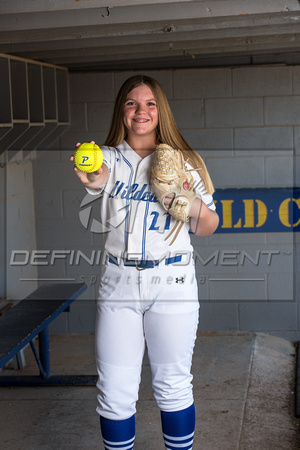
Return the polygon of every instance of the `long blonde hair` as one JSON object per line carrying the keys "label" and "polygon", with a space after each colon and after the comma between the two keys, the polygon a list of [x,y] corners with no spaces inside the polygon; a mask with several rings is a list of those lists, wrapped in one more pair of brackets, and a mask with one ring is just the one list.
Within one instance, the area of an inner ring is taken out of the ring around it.
{"label": "long blonde hair", "polygon": [[194,169],[198,169],[205,186],[208,193],[212,194],[214,190],[213,184],[204,162],[200,155],[189,145],[181,134],[176,123],[168,102],[166,95],[158,82],[154,78],[144,75],[135,75],[126,80],[121,87],[119,91],[116,99],[109,133],[104,145],[116,147],[126,138],[127,130],[123,121],[123,110],[128,93],[140,85],[147,85],[151,90],[157,102],[158,114],[157,139],[157,143],[164,143],[176,149],[180,149],[184,157],[185,161],[189,163]]}

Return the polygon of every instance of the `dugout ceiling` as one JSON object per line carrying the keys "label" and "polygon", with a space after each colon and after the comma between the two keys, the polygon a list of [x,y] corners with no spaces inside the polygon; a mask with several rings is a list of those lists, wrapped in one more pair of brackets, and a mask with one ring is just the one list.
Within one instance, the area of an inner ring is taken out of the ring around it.
{"label": "dugout ceiling", "polygon": [[66,67],[70,70],[111,70],[150,69],[242,64],[258,64],[267,62],[299,64],[300,60],[300,5],[298,0],[182,0],[29,0],[0,0],[0,52]]}
{"label": "dugout ceiling", "polygon": [[46,148],[69,126],[68,71],[98,70],[103,71],[159,69],[270,63],[283,64],[300,64],[300,4],[297,0],[111,0],[0,0],[0,156],[6,150],[18,151],[22,147],[25,156],[33,151]]}

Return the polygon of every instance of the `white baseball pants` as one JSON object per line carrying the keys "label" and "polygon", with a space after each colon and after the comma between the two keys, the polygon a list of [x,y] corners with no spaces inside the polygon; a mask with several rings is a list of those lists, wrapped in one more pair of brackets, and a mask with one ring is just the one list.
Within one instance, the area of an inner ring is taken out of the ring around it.
{"label": "white baseball pants", "polygon": [[198,323],[198,314],[199,304],[197,294],[197,285],[194,273],[194,265],[156,267],[139,271],[134,267],[124,267],[108,264],[102,273],[97,310],[95,342],[97,371],[99,376],[97,386],[99,391],[97,412],[103,417],[113,420],[124,420],[135,414],[141,375],[141,367],[146,345],[152,373],[152,384],[157,404],[161,411],[171,412],[183,410],[193,404],[191,365]]}

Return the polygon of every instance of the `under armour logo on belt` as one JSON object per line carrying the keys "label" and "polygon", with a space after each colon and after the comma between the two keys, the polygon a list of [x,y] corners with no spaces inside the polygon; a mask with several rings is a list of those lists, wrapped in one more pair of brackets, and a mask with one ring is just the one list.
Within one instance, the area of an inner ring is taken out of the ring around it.
{"label": "under armour logo on belt", "polygon": [[179,278],[176,278],[176,283],[183,284],[185,280],[185,278],[183,277]]}

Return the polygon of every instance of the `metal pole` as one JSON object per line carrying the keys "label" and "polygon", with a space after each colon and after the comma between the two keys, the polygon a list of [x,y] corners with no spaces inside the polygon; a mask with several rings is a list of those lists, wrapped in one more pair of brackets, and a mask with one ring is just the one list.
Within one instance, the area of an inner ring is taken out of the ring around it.
{"label": "metal pole", "polygon": [[46,326],[39,334],[39,353],[41,364],[43,368],[44,374],[41,370],[41,376],[44,378],[49,378],[50,376],[50,359],[49,338],[49,333],[48,326]]}

